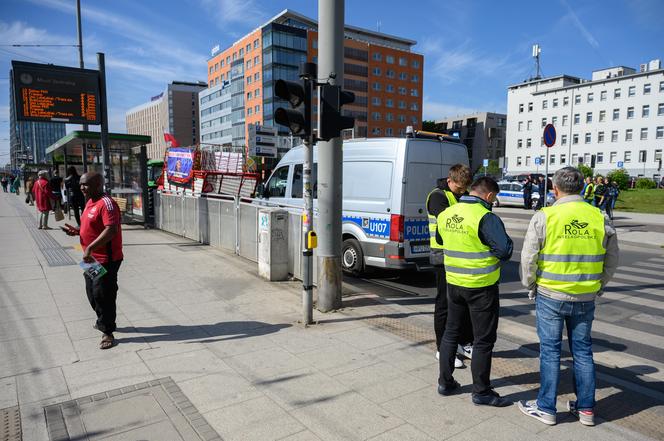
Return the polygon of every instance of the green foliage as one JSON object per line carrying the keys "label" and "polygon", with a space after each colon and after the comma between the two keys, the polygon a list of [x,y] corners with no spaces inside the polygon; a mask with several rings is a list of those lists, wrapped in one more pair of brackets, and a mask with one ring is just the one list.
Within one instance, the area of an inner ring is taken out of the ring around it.
{"label": "green foliage", "polygon": [[612,171],[607,174],[607,178],[611,181],[615,181],[619,186],[620,190],[624,190],[628,189],[629,185],[629,173],[624,169],[617,169]]}
{"label": "green foliage", "polygon": [[655,183],[652,179],[644,178],[639,178],[636,182],[636,188],[639,189],[652,189],[656,188],[656,184]]}
{"label": "green foliage", "polygon": [[583,174],[584,178],[589,177],[593,177],[593,170],[588,166],[584,164],[579,164],[578,168],[581,173]]}

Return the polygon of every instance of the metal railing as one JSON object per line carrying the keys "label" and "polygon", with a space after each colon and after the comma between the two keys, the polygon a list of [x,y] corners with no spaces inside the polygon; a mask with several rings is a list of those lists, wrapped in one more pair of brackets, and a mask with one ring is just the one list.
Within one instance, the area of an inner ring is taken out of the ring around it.
{"label": "metal railing", "polygon": [[[289,271],[295,278],[301,279],[302,239],[302,207],[270,203],[269,201],[218,195],[203,197],[157,192],[154,196],[155,218],[155,227],[168,232],[239,255],[254,262],[258,262],[258,214],[261,209],[272,207],[284,208],[289,211],[288,229]],[[317,259],[314,251],[314,281],[317,276]]]}

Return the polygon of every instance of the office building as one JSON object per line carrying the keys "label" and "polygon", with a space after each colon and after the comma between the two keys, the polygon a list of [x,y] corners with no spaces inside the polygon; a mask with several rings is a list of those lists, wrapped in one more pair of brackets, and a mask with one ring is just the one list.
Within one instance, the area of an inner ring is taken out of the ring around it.
{"label": "office building", "polygon": [[14,96],[14,90],[11,71],[9,76],[10,80],[10,104],[10,162],[12,169],[16,169],[25,163],[42,163],[46,162],[45,153],[46,149],[66,134],[66,126],[64,123],[48,122],[37,122],[19,121],[17,118]]}
{"label": "office building", "polygon": [[[544,126],[549,122],[556,127],[557,137],[555,144],[549,151],[549,172],[567,165],[590,164],[595,156],[595,173],[604,174],[622,166],[630,175],[659,178],[661,174],[661,163],[664,146],[664,72],[658,59],[640,66],[639,70],[622,66],[594,71],[590,80],[566,75],[531,80],[508,87],[507,121],[507,141],[508,173],[515,174],[544,169],[546,150],[542,136]],[[535,158],[540,158],[541,165],[535,165]]]}
{"label": "office building", "polygon": [[129,110],[126,114],[126,129],[128,134],[149,135],[153,142],[147,145],[147,154],[149,159],[160,159],[164,157],[166,145],[163,134],[168,133],[172,134],[181,146],[197,145],[200,141],[199,122],[199,106],[198,93],[206,87],[206,83],[198,82],[194,83],[177,81],[173,81],[158,95],[152,97],[150,101]]}
{"label": "office building", "polygon": [[487,112],[479,112],[467,115],[445,118],[435,122],[444,130],[448,133],[457,135],[468,148],[469,159],[471,168],[474,172],[483,166],[483,159],[498,160],[505,155],[505,141],[506,115],[497,113]]}
{"label": "office building", "polygon": [[[318,52],[317,21],[286,9],[224,50],[215,47],[207,65],[208,89],[200,93],[202,142],[243,147],[246,143],[247,124],[274,126],[273,115],[275,108],[289,105],[274,96],[273,84],[277,79],[298,80],[299,66],[306,61],[317,62]],[[355,103],[344,106],[344,114],[356,117],[355,127],[344,136],[403,136],[408,125],[420,128],[422,120],[422,100],[423,56],[412,51],[415,41],[347,25],[345,29],[344,50],[344,89],[354,92],[356,96]],[[279,126],[280,134],[288,134],[285,127]],[[319,71],[319,77],[327,75]]]}

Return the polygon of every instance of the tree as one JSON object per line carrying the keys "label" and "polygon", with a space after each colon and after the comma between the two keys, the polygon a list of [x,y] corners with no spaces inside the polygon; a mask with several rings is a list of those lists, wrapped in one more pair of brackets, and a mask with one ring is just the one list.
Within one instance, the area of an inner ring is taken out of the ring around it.
{"label": "tree", "polygon": [[652,179],[646,178],[639,178],[636,182],[635,188],[640,189],[653,189],[657,187],[657,185]]}
{"label": "tree", "polygon": [[583,174],[584,178],[589,177],[593,178],[593,170],[588,166],[583,164],[579,164],[578,168],[581,173]]}
{"label": "tree", "polygon": [[[486,168],[486,174],[493,177],[498,178],[502,178],[502,171],[499,165],[497,160],[489,160],[489,164]],[[475,175],[477,176],[484,175],[484,167],[480,165],[476,171]]]}
{"label": "tree", "polygon": [[611,181],[615,181],[618,185],[621,190],[625,190],[628,189],[630,180],[629,173],[624,169],[617,169],[612,171],[607,174],[607,178]]}

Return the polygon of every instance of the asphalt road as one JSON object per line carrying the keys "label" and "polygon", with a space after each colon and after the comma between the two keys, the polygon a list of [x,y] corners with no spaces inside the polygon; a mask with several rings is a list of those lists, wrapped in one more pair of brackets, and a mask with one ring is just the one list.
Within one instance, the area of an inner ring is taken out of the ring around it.
{"label": "asphalt road", "polygon": [[[593,334],[594,352],[605,352],[606,357],[618,356],[617,364],[624,363],[636,365],[645,373],[657,370],[654,366],[664,367],[664,250],[621,244],[620,264],[616,275],[607,288],[607,292],[597,303]],[[501,321],[514,330],[513,335],[501,336],[518,341],[522,332],[532,336],[535,329],[534,303],[527,298],[527,294],[520,282],[518,269],[524,231],[508,230],[514,241],[515,248],[512,260],[503,267],[501,279]],[[387,301],[393,301],[403,304],[431,305],[432,311],[435,294],[434,274],[411,271],[404,272],[375,270],[360,279],[345,276],[345,282],[351,285],[361,286],[366,291],[368,286],[376,286],[375,292]],[[528,219],[533,213],[509,214],[510,219]],[[643,225],[646,231],[658,227]],[[537,350],[537,344],[531,344],[533,350]]]}

